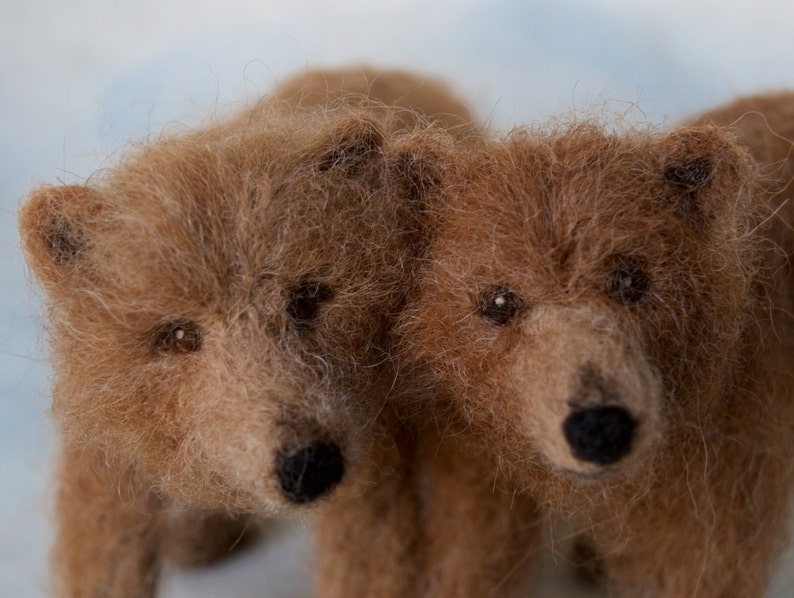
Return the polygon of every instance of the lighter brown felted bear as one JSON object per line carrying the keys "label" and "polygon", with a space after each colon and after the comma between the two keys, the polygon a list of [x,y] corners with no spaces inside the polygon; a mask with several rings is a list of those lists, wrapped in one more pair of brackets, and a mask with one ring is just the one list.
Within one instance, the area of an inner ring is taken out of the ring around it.
{"label": "lighter brown felted bear", "polygon": [[[792,99],[785,95],[770,106],[755,104],[770,120],[738,118],[752,107],[743,104],[710,114],[710,120],[738,126],[767,176],[726,131],[710,125],[688,126],[664,134],[584,121],[542,129],[519,129],[487,151],[469,156],[468,184],[449,189],[438,212],[428,266],[401,320],[402,356],[411,367],[416,392],[424,392],[450,456],[448,479],[499,479],[504,474],[515,489],[514,501],[503,508],[483,491],[457,491],[456,510],[474,513],[494,512],[498,530],[515,529],[514,535],[484,532],[474,543],[504,575],[493,595],[521,594],[519,573],[544,541],[538,524],[544,519],[566,518],[587,535],[611,593],[630,596],[762,596],[771,559],[781,539],[791,478],[794,411],[794,287],[791,270],[794,211],[783,195],[770,194],[769,176],[791,178]],[[436,533],[425,582],[429,588],[445,587],[460,574],[481,591],[454,595],[486,595],[490,572],[465,559],[474,534],[448,528],[442,501],[430,500],[428,529]],[[447,481],[433,490],[453,501]]]}
{"label": "lighter brown felted bear", "polygon": [[372,112],[361,102],[310,110],[274,100],[232,119],[194,131],[166,135],[132,151],[113,168],[81,184],[35,188],[20,211],[20,230],[27,263],[45,292],[53,369],[53,407],[61,445],[56,512],[57,536],[53,556],[56,594],[64,596],[151,596],[165,551],[191,561],[214,557],[244,534],[248,517],[300,512],[336,488],[387,487],[389,474],[374,466],[400,452],[387,420],[394,374],[386,341],[393,312],[399,307],[419,242],[418,212],[434,178],[425,158],[442,153],[450,138],[436,127],[406,127],[404,116],[380,107]]}

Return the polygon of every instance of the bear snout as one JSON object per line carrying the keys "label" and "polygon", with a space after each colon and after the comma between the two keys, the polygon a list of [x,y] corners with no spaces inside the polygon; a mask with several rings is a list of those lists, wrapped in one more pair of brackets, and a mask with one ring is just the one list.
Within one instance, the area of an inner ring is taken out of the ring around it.
{"label": "bear snout", "polygon": [[573,410],[563,422],[563,431],[574,457],[579,460],[603,466],[614,464],[627,455],[631,450],[637,423],[629,411],[620,406],[592,406]]}
{"label": "bear snout", "polygon": [[288,451],[278,451],[276,462],[276,472],[281,491],[284,497],[294,504],[304,504],[312,502],[330,491],[340,482],[345,472],[345,463],[342,451],[338,444],[329,440],[323,440]]}

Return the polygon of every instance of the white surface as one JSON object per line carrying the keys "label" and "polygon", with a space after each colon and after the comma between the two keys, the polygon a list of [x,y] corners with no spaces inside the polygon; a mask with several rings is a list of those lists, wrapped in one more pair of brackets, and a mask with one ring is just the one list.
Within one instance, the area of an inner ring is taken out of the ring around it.
{"label": "white surface", "polygon": [[[158,598],[217,598],[221,596],[240,598],[311,598],[312,583],[311,566],[312,537],[308,527],[291,522],[283,525],[266,541],[219,565],[203,570],[170,570],[166,572]],[[540,573],[527,595],[536,598],[605,598],[605,593],[592,583],[584,579],[568,561],[569,547],[557,545],[553,553],[549,549],[540,555]],[[781,556],[776,575],[768,593],[769,598],[789,598],[794,595],[794,551],[790,548]]]}
{"label": "white surface", "polygon": [[288,521],[268,529],[268,537],[256,546],[243,551],[229,560],[205,569],[169,569],[164,572],[158,598],[216,598],[224,596],[239,598],[311,598],[314,580],[311,571],[313,541],[309,527],[301,521]]}
{"label": "white surface", "polygon": [[[51,533],[48,518],[51,433],[46,418],[46,368],[40,352],[36,299],[25,279],[17,248],[15,213],[20,197],[37,182],[79,180],[112,160],[128,139],[140,138],[172,122],[195,124],[215,110],[221,111],[266,92],[281,77],[303,67],[358,62],[407,67],[445,76],[497,127],[507,127],[575,108],[583,110],[613,99],[612,107],[658,123],[700,110],[742,92],[794,86],[794,3],[787,1],[632,0],[482,0],[292,1],[124,0],[5,0],[0,8],[0,326],[0,467],[4,482],[0,498],[0,596],[43,597],[46,585],[46,553]],[[191,581],[177,574],[169,584],[175,596],[192,595]],[[267,568],[243,560],[236,565],[255,577]],[[197,585],[208,588],[222,573],[212,570]],[[776,591],[775,596],[794,595],[790,587]]]}

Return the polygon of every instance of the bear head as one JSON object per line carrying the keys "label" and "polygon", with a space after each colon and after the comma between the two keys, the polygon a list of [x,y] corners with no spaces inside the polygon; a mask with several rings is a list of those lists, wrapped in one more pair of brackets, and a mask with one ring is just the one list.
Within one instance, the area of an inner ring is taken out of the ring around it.
{"label": "bear head", "polygon": [[179,502],[234,511],[271,513],[311,502],[329,492],[363,453],[393,381],[386,339],[393,314],[401,301],[417,247],[422,194],[435,183],[428,156],[445,152],[446,134],[430,129],[396,132],[385,110],[376,119],[354,109],[302,112],[260,106],[245,115],[201,129],[164,136],[133,151],[117,165],[80,185],[42,186],[33,192],[21,210],[20,229],[27,262],[46,293],[54,370],[53,409],[66,442],[100,448],[118,467],[138,471],[152,487]]}
{"label": "bear head", "polygon": [[753,163],[726,134],[715,128],[682,129],[665,134],[608,127],[594,122],[577,122],[550,131],[519,129],[470,160],[467,183],[448,190],[436,221],[429,263],[401,321],[402,354],[411,364],[419,390],[436,396],[436,409],[455,416],[478,435],[516,477],[547,472],[608,480],[650,461],[681,434],[699,434],[711,417],[719,417],[719,397],[729,384],[738,341],[747,324],[753,274],[758,265],[751,233],[756,221]]}

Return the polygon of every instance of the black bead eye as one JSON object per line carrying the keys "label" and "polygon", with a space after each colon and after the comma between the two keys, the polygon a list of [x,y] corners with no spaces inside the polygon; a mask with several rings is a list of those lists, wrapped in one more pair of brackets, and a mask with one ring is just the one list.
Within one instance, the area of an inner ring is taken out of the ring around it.
{"label": "black bead eye", "polygon": [[154,346],[157,351],[161,353],[188,353],[197,351],[201,348],[202,344],[203,331],[197,323],[187,320],[169,323],[161,327],[156,333]]}
{"label": "black bead eye", "polygon": [[484,321],[490,325],[499,326],[504,326],[511,322],[516,316],[523,306],[523,302],[511,291],[503,287],[496,287],[485,292],[482,296],[479,305],[479,311]]}
{"label": "black bead eye", "polygon": [[646,298],[650,284],[647,276],[636,260],[629,258],[624,258],[618,261],[614,269],[607,278],[606,285],[606,292],[608,296],[617,301],[626,305],[636,304]]}
{"label": "black bead eye", "polygon": [[334,295],[330,288],[322,284],[313,282],[302,284],[291,293],[287,309],[288,314],[293,321],[301,326],[308,326],[315,319],[319,312],[321,305],[333,298]]}

